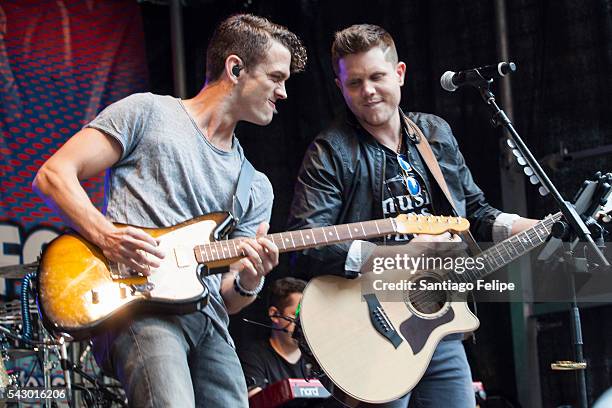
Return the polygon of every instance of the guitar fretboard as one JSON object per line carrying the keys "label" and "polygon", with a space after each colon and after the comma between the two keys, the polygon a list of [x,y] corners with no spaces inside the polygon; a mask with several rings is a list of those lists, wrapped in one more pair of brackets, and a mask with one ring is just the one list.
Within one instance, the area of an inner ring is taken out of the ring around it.
{"label": "guitar fretboard", "polygon": [[535,248],[545,242],[551,231],[553,224],[561,218],[563,214],[559,213],[547,217],[530,228],[503,241],[482,252],[477,257],[483,259],[484,268],[467,270],[464,274],[450,273],[447,277],[457,282],[472,282],[482,278],[490,274]]}
{"label": "guitar fretboard", "polygon": [[[397,229],[395,219],[389,219],[361,222],[332,226],[270,234],[265,237],[275,243],[281,253],[305,249],[322,245],[326,245],[358,239],[369,239],[395,233]],[[205,263],[237,258],[243,255],[238,245],[240,241],[236,239],[218,241],[196,246],[194,249],[198,262]],[[415,223],[422,222],[419,216],[414,216]]]}

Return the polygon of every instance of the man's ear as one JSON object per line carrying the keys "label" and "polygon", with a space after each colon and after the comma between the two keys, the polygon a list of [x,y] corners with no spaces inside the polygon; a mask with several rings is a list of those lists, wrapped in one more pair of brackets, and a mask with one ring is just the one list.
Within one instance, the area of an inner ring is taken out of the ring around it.
{"label": "man's ear", "polygon": [[403,86],[405,81],[406,65],[406,64],[400,61],[397,65],[396,68],[396,72],[398,76],[399,80],[400,86]]}
{"label": "man's ear", "polygon": [[342,84],[338,78],[335,78],[334,81],[337,87],[342,91]]}
{"label": "man's ear", "polygon": [[280,314],[279,313],[278,309],[274,306],[270,306],[268,309],[268,315],[271,320],[276,323],[278,322],[278,318],[273,316]]}
{"label": "man's ear", "polygon": [[[225,63],[225,67],[224,71],[225,75],[232,83],[237,84],[239,75],[235,75],[237,71],[240,72],[239,70],[243,70],[244,66],[243,62],[239,56],[232,54],[226,58]],[[235,67],[239,67],[238,69]]]}

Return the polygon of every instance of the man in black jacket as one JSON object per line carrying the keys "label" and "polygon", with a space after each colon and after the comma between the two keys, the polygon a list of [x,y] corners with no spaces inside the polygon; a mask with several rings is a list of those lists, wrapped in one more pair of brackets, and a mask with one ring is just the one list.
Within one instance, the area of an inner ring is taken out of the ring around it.
{"label": "man in black jacket", "polygon": [[[289,219],[290,229],[310,228],[390,217],[403,213],[453,215],[453,209],[427,167],[416,146],[418,139],[411,135],[405,127],[404,115],[399,106],[406,65],[399,61],[393,39],[383,28],[371,25],[355,25],[336,33],[332,49],[332,61],[338,87],[341,91],[348,108],[346,114],[317,136],[307,151],[299,173]],[[406,113],[406,117],[417,125],[429,142],[441,169],[459,216],[468,218],[476,238],[483,241],[500,241],[533,225],[536,221],[501,212],[488,204],[481,190],[475,183],[448,124],[437,116],[421,113]],[[409,395],[387,406],[405,407],[411,400],[412,406],[473,408],[475,403],[470,370],[461,341],[461,335],[450,335],[441,341],[423,378]],[[330,246],[308,249],[296,256],[295,268],[310,275],[327,274],[356,277],[367,259],[375,248],[375,244],[354,241]],[[438,236],[398,234],[386,237],[386,241],[410,246],[413,242],[446,241],[459,239],[447,233]]]}

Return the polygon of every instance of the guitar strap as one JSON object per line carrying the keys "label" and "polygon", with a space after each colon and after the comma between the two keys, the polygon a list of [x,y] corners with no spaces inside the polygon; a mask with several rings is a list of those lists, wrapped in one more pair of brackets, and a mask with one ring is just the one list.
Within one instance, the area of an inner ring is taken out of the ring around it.
{"label": "guitar strap", "polygon": [[[248,207],[250,194],[250,190],[255,170],[252,164],[244,157],[238,179],[236,190],[232,198],[232,209],[231,213],[234,222],[233,229],[239,223],[245,212]],[[214,267],[208,268],[207,275],[225,273],[229,271],[229,266],[222,266],[220,267]]]}
{"label": "guitar strap", "polygon": [[250,194],[250,190],[255,170],[253,166],[245,156],[242,164],[235,193],[233,199],[232,212],[237,224],[244,214],[248,206]]}
{"label": "guitar strap", "polygon": [[[455,202],[451,195],[439,165],[438,161],[435,156],[428,141],[418,126],[405,115],[401,112],[407,130],[412,140],[415,140],[415,144],[419,152],[423,158],[430,172],[443,192],[447,200],[453,208],[455,216],[459,216]],[[470,231],[469,230],[460,234],[468,246],[472,255],[480,254],[481,250]]]}

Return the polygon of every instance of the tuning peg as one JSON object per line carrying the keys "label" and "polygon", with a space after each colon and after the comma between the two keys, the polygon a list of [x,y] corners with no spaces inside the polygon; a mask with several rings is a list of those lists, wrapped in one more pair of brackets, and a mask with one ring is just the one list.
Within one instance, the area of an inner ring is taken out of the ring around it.
{"label": "tuning peg", "polygon": [[514,156],[518,158],[518,157],[522,157],[522,155],[518,149],[512,149],[512,152]]}
{"label": "tuning peg", "polygon": [[536,185],[540,182],[539,178],[535,175],[531,175],[529,179],[530,183],[534,185]]}
{"label": "tuning peg", "polygon": [[534,174],[533,170],[529,167],[524,167],[524,170],[523,168],[524,173],[528,176],[532,176]]}
{"label": "tuning peg", "polygon": [[507,139],[506,142],[508,146],[512,149],[516,148],[516,146],[514,142],[510,139]]}
{"label": "tuning peg", "polygon": [[519,165],[523,166],[527,165],[527,164],[526,160],[522,157],[517,157],[516,159],[519,164]]}
{"label": "tuning peg", "polygon": [[545,187],[541,186],[540,186],[538,190],[539,192],[542,196],[546,196],[549,192]]}

